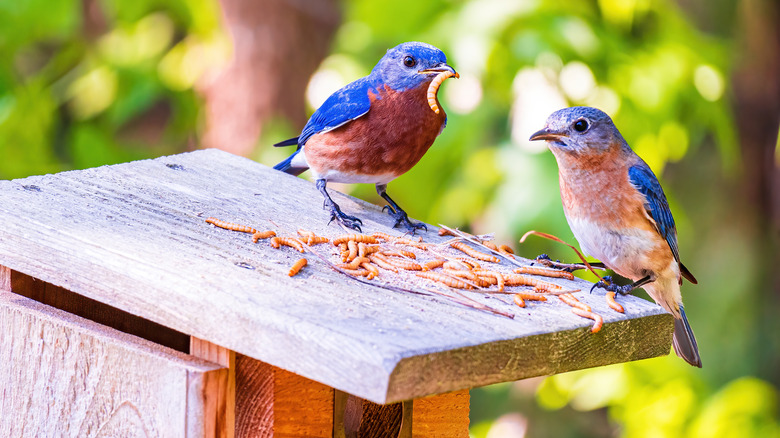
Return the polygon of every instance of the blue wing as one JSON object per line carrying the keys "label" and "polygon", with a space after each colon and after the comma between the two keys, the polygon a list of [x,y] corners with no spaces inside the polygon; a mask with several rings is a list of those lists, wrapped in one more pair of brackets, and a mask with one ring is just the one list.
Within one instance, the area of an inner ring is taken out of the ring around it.
{"label": "blue wing", "polygon": [[370,108],[369,91],[376,88],[372,83],[372,77],[368,76],[357,80],[345,86],[330,96],[313,114],[303,129],[298,139],[298,145],[304,145],[311,136],[317,133],[326,132],[337,128],[366,114]]}
{"label": "blue wing", "polygon": [[641,164],[631,167],[628,172],[630,181],[645,197],[645,208],[655,222],[656,229],[665,239],[668,243],[673,253],[675,259],[679,264],[679,257],[676,227],[666,198],[662,188],[656,177],[646,163],[642,162]]}

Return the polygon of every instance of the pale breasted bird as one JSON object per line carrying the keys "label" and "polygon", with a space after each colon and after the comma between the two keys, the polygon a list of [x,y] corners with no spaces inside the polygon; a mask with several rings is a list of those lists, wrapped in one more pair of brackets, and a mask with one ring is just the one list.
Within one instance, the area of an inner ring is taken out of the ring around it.
{"label": "pale breasted bird", "polygon": [[624,294],[638,287],[643,287],[655,301],[675,317],[673,344],[676,354],[697,368],[702,366],[695,338],[684,311],[681,294],[682,278],[697,284],[696,279],[680,261],[675,223],[662,187],[651,169],[628,145],[608,115],[598,109],[587,107],[573,107],[556,111],[547,119],[545,127],[531,136],[530,140],[546,140],[558,163],[560,190],[565,215],[574,235],[584,252],[602,261],[605,266],[634,282],[620,287],[607,278],[595,285]]}

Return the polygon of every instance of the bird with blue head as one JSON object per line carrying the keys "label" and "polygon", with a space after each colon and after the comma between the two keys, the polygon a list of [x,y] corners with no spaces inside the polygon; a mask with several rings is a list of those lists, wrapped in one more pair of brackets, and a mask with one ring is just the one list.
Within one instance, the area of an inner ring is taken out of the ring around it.
{"label": "bird with blue head", "polygon": [[624,294],[642,286],[654,300],[675,317],[673,343],[676,354],[692,365],[702,367],[697,344],[683,307],[681,292],[682,278],[697,284],[696,279],[680,261],[675,223],[662,187],[649,166],[631,149],[607,114],[597,109],[588,107],[573,107],[559,110],[550,115],[544,128],[531,136],[530,140],[546,140],[558,163],[560,190],[565,215],[574,235],[584,252],[602,261],[604,265],[620,275],[633,281],[630,285],[619,286],[606,277],[593,286]]}
{"label": "bird with blue head", "polygon": [[311,168],[317,187],[325,198],[325,208],[330,210],[331,220],[336,220],[346,227],[360,231],[362,222],[359,218],[345,214],[331,198],[326,189],[327,182],[350,183],[374,183],[379,195],[389,203],[385,207],[395,220],[394,226],[404,225],[412,233],[419,229],[427,229],[424,224],[410,221],[404,210],[387,195],[387,184],[411,169],[423,156],[446,125],[447,116],[444,111],[434,112],[428,104],[427,89],[432,80],[442,72],[450,72],[457,77],[457,73],[447,62],[445,54],[433,45],[417,42],[408,42],[389,49],[368,75],[349,84],[332,94],[313,114],[298,137],[278,143],[274,146],[298,145],[297,151],[273,168],[296,176]]}

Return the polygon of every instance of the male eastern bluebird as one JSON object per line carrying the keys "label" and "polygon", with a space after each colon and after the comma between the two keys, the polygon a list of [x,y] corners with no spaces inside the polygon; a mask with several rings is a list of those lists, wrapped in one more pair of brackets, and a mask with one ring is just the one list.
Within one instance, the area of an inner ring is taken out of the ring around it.
{"label": "male eastern bluebird", "polygon": [[385,207],[395,220],[394,227],[403,224],[413,232],[421,228],[427,229],[424,224],[411,222],[406,213],[387,195],[386,188],[388,183],[411,169],[422,157],[446,125],[445,111],[434,112],[428,104],[427,89],[434,77],[445,71],[458,75],[447,63],[445,54],[436,47],[418,42],[408,42],[388,50],[369,75],[353,82],[332,94],[311,117],[298,137],[278,143],[274,146],[298,145],[298,149],[289,157],[273,168],[296,176],[310,168],[316,181],[316,185],[325,198],[325,207],[331,210],[331,220],[336,219],[346,226],[360,231],[361,219],[344,214],[326,191],[326,182],[357,183],[374,183],[378,194],[390,204]]}
{"label": "male eastern bluebird", "polygon": [[633,281],[631,285],[617,286],[607,277],[595,285],[624,294],[642,286],[654,300],[674,316],[674,348],[677,354],[690,364],[698,367],[702,366],[696,341],[683,308],[680,288],[683,277],[696,285],[696,279],[679,260],[676,227],[666,197],[658,180],[647,164],[630,148],[608,115],[598,109],[587,107],[573,107],[556,111],[547,119],[545,127],[531,136],[530,140],[546,140],[558,163],[561,196],[566,218],[583,251],[602,261],[606,267]]}

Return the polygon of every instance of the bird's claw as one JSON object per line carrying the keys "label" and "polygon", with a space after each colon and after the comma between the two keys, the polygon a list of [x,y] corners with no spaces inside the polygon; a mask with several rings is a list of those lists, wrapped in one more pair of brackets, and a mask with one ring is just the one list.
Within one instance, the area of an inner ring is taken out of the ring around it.
{"label": "bird's claw", "polygon": [[614,283],[611,276],[604,276],[601,280],[596,283],[591,287],[590,292],[592,293],[595,288],[599,287],[611,292],[615,292],[623,295],[627,295],[634,289],[632,284],[622,286]]}
{"label": "bird's claw", "polygon": [[357,231],[363,233],[361,228],[362,222],[359,218],[352,216],[347,215],[338,209],[331,209],[331,217],[329,223],[337,219],[339,223],[346,227]]}
{"label": "bird's claw", "polygon": [[411,221],[405,211],[401,210],[396,211],[389,205],[385,205],[383,211],[386,209],[389,215],[395,219],[395,222],[393,228],[395,228],[403,224],[410,233],[414,235],[416,231],[422,229],[428,231],[426,224],[419,222],[416,223]]}

